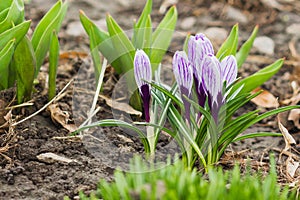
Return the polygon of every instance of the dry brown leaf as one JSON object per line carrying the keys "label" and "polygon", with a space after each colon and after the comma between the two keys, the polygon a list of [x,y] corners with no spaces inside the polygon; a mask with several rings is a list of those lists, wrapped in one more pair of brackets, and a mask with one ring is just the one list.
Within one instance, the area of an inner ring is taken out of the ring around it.
{"label": "dry brown leaf", "polygon": [[299,123],[300,119],[300,109],[294,109],[290,111],[288,118],[288,120],[293,121],[295,126],[299,129],[300,129],[300,121]]}
{"label": "dry brown leaf", "polygon": [[63,126],[63,127],[71,132],[77,130],[77,126],[74,124],[68,124],[69,119],[69,115],[68,113],[61,110],[57,104],[52,104],[48,106],[48,110],[50,111],[52,121],[55,122],[56,122]]}
{"label": "dry brown leaf", "polygon": [[299,166],[299,162],[296,162],[292,157],[288,157],[288,159],[286,161],[286,171],[288,176],[292,178],[294,178],[296,172]]}
{"label": "dry brown leaf", "polygon": [[44,153],[37,155],[37,159],[43,162],[51,164],[52,163],[58,162],[65,163],[78,162],[75,160],[71,159],[61,156],[58,155],[50,152],[46,153]]}
{"label": "dry brown leaf", "polygon": [[281,132],[284,138],[286,146],[285,145],[284,151],[286,151],[290,149],[291,149],[292,145],[296,145],[296,141],[295,140],[291,135],[288,130],[284,127],[280,121],[279,114],[277,117],[278,121],[278,125]]}
{"label": "dry brown leaf", "polygon": [[[280,105],[279,104],[277,100],[274,96],[274,95],[267,91],[268,90],[263,90],[261,94],[260,94],[256,97],[251,100],[254,103],[259,106],[266,108],[276,108]],[[257,88],[252,91],[252,94],[262,90],[261,88]]]}
{"label": "dry brown leaf", "polygon": [[128,104],[127,103],[119,102],[115,100],[111,100],[113,99],[107,97],[103,95],[98,95],[102,98],[105,99],[107,105],[113,108],[113,109],[117,109],[117,110],[125,112],[132,115],[142,116],[142,112],[138,111],[133,108]]}

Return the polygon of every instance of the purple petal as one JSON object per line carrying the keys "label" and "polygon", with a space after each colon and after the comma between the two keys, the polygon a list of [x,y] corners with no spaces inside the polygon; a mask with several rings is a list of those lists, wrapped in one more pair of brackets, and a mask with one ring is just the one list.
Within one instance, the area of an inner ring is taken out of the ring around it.
{"label": "purple petal", "polygon": [[212,103],[218,103],[218,96],[221,92],[222,94],[222,83],[220,69],[220,63],[218,59],[215,56],[211,55],[207,55],[204,60],[202,71],[202,81],[204,89],[209,96],[210,96]]}
{"label": "purple petal", "polygon": [[151,91],[151,87],[149,83],[152,79],[152,73],[151,64],[149,59],[146,53],[142,50],[137,50],[135,55],[134,62],[134,71],[135,79],[141,95],[143,103],[145,118],[146,122],[150,122],[150,107]]}
{"label": "purple petal", "polygon": [[204,34],[200,33],[194,36],[190,36],[190,38],[188,44],[188,55],[189,61],[190,61],[194,71],[195,78],[199,80],[199,77],[201,77],[201,70],[203,63],[205,55],[212,54],[213,56],[214,52],[213,47],[210,41]]}
{"label": "purple petal", "polygon": [[[138,87],[141,93],[141,87],[146,84],[149,84],[144,81],[146,81],[150,82],[152,79],[152,73],[151,64],[149,58],[146,53],[142,50],[137,50],[135,55],[134,62],[134,73],[136,82]],[[150,88],[149,89],[150,91]]]}
{"label": "purple petal", "polygon": [[[190,94],[193,82],[193,71],[191,67],[187,56],[185,52],[183,51],[176,51],[174,56],[173,59],[173,70],[175,78],[180,89],[181,88],[183,87],[187,89],[187,93],[189,94],[184,94],[188,96],[190,95]],[[182,89],[181,92],[183,91]]]}
{"label": "purple petal", "polygon": [[225,81],[227,82],[226,85],[229,85],[235,81],[237,77],[237,72],[238,70],[236,58],[233,56],[231,55],[224,58],[221,63],[221,75],[223,78],[223,82]]}

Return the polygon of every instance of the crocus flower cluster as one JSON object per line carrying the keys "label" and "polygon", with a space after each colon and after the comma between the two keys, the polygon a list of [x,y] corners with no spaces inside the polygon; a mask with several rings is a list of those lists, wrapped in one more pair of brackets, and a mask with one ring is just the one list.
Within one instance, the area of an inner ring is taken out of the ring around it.
{"label": "crocus flower cluster", "polygon": [[[191,96],[193,82],[194,82],[199,105],[204,107],[207,98],[208,102],[212,116],[217,124],[218,122],[218,116],[220,108],[225,102],[224,85],[228,86],[236,80],[237,74],[237,63],[235,57],[232,55],[225,57],[221,62],[214,54],[213,47],[209,39],[203,34],[201,33],[190,37],[188,44],[188,54],[184,51],[176,51],[173,60],[173,72],[181,94],[185,109],[185,116],[188,121],[190,120],[190,104],[184,96],[190,98]],[[145,117],[148,123],[150,120],[150,111],[149,111],[151,92],[151,86],[146,82],[150,82],[152,78],[151,63],[146,53],[142,50],[137,50],[134,59],[134,72],[136,81],[143,101]]]}
{"label": "crocus flower cluster", "polygon": [[[235,57],[231,55],[226,57],[220,62],[214,55],[214,51],[211,43],[205,35],[200,33],[195,36],[191,36],[188,43],[188,55],[183,51],[177,51],[173,58],[173,69],[176,80],[180,90],[181,95],[185,95],[189,97],[191,90],[192,79],[190,76],[191,72],[193,74],[197,96],[198,96],[198,104],[203,107],[207,98],[208,99],[208,103],[212,115],[216,123],[218,123],[218,114],[221,107],[225,102],[224,91],[224,82],[227,86],[234,82],[237,76],[237,63]],[[189,104],[183,97],[183,101],[185,106],[186,117],[190,115],[188,108]]]}

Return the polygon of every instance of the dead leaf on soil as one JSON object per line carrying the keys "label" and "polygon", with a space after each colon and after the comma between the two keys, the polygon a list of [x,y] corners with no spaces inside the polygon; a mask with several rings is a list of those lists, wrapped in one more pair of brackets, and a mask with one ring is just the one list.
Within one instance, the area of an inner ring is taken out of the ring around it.
{"label": "dead leaf on soil", "polygon": [[134,115],[141,117],[142,116],[142,112],[138,111],[133,108],[128,104],[127,103],[119,102],[115,100],[111,100],[113,99],[107,97],[103,95],[98,95],[105,100],[107,105],[111,107],[120,111],[122,111],[129,114]]}
{"label": "dead leaf on soil", "polygon": [[[260,94],[256,97],[251,100],[254,103],[259,106],[266,108],[276,108],[280,105],[279,104],[277,100],[274,96],[274,95],[269,92],[270,91],[265,90],[264,89],[261,94]],[[253,94],[257,92],[263,90],[260,87],[258,87],[252,91],[252,95]]]}
{"label": "dead leaf on soil", "polygon": [[299,123],[300,119],[300,109],[293,109],[295,110],[291,110],[289,116],[288,115],[288,120],[293,121],[295,126],[299,129],[300,129],[300,121]]}
{"label": "dead leaf on soil", "polygon": [[[288,105],[297,105],[300,101],[300,88],[297,83],[296,81],[292,81],[291,85],[293,89],[293,96],[289,99],[284,100],[282,103]],[[288,120],[293,121],[294,125],[299,129],[300,129],[300,109],[294,109],[290,111],[288,118]]]}
{"label": "dead leaf on soil", "polygon": [[68,124],[69,118],[69,114],[66,112],[61,110],[57,104],[52,104],[48,106],[48,110],[50,111],[52,121],[55,122],[56,122],[63,126],[63,127],[71,132],[77,130],[77,126],[74,124]]}
{"label": "dead leaf on soil", "polygon": [[284,151],[287,151],[292,148],[293,145],[296,145],[296,141],[295,140],[291,135],[288,130],[284,127],[280,121],[280,119],[279,114],[277,117],[278,121],[278,125],[281,132],[284,138],[286,146],[285,145]]}
{"label": "dead leaf on soil", "polygon": [[287,176],[291,178],[294,178],[295,176],[295,174],[299,166],[299,162],[296,162],[292,157],[288,157],[288,159],[286,161],[286,168]]}
{"label": "dead leaf on soil", "polygon": [[43,162],[51,164],[52,163],[58,162],[65,163],[78,162],[75,160],[71,159],[61,156],[58,155],[50,152],[46,153],[44,153],[37,155],[37,159]]}

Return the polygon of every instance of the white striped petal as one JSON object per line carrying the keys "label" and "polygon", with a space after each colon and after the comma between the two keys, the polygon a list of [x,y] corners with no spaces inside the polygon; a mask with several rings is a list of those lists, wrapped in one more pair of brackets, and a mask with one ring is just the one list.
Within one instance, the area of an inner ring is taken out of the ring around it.
{"label": "white striped petal", "polygon": [[[146,53],[142,50],[137,50],[135,55],[134,62],[134,73],[136,82],[139,89],[139,91],[142,85],[149,84],[144,81],[151,82],[152,78],[152,71],[151,64],[149,58]],[[150,86],[149,87],[150,89]]]}
{"label": "white striped petal", "polygon": [[223,78],[223,82],[225,81],[227,82],[226,85],[229,85],[235,81],[237,77],[237,72],[238,70],[236,58],[232,55],[231,55],[224,58],[221,63],[221,74]]}

